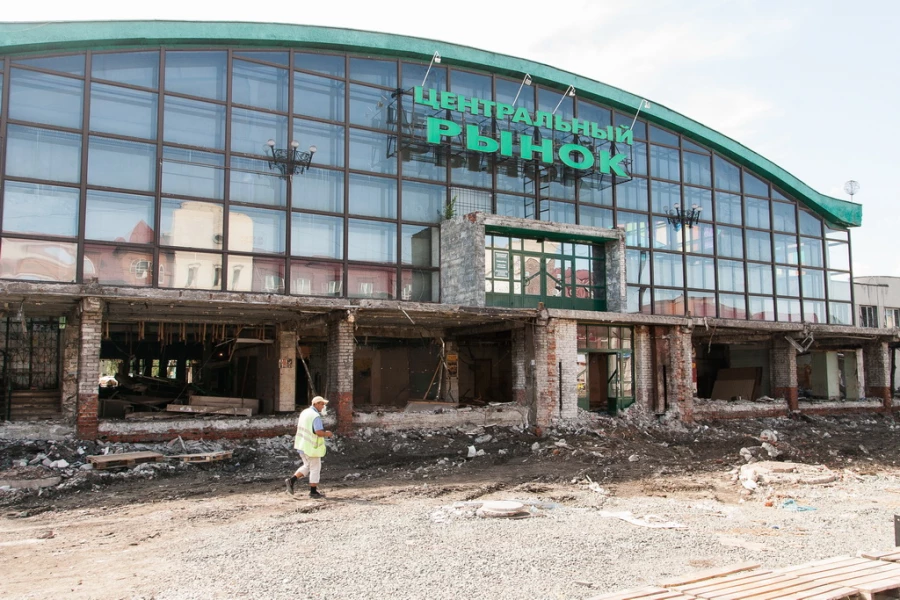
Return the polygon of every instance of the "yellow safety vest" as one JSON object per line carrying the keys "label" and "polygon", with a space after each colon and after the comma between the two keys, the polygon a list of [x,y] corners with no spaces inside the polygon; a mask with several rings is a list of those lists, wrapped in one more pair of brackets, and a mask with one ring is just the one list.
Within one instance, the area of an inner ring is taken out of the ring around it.
{"label": "yellow safety vest", "polygon": [[298,425],[294,447],[310,457],[321,457],[325,455],[326,451],[325,439],[317,435],[313,429],[313,424],[316,418],[321,416],[313,407],[309,407],[301,412],[298,421]]}

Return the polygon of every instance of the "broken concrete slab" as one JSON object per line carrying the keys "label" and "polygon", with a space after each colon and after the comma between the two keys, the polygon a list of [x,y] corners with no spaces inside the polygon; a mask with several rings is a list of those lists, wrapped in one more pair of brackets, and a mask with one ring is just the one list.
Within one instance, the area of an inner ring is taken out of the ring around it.
{"label": "broken concrete slab", "polygon": [[47,478],[31,479],[0,479],[0,487],[8,487],[14,489],[38,489],[46,487],[52,487],[58,485],[61,481],[61,477],[45,477]]}

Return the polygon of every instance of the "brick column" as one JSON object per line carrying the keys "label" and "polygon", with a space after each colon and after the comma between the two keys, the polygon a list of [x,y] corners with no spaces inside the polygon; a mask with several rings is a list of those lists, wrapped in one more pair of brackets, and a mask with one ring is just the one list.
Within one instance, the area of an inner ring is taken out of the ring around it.
{"label": "brick column", "polygon": [[535,367],[534,377],[535,397],[535,425],[542,427],[551,425],[553,421],[559,417],[559,367],[557,351],[556,324],[554,320],[547,317],[541,317],[536,321],[533,339]]}
{"label": "brick column", "polygon": [[669,333],[668,356],[668,363],[666,373],[666,391],[669,404],[676,403],[680,409],[682,421],[689,422],[693,421],[693,352],[691,340],[692,328],[679,326],[671,329]]}
{"label": "brick column", "polygon": [[617,230],[618,235],[617,239],[605,244],[606,259],[605,263],[606,271],[605,277],[606,287],[607,312],[627,312],[626,259],[625,231]]}
{"label": "brick column", "polygon": [[655,413],[656,405],[654,401],[653,360],[651,337],[649,326],[637,325],[634,329],[633,357],[634,373],[634,390],[636,403],[640,408],[650,414]]}
{"label": "brick column", "polygon": [[512,400],[517,404],[523,406],[527,405],[527,391],[528,385],[527,374],[528,354],[526,351],[526,333],[525,329],[513,329],[511,332],[511,351],[512,373],[511,383],[512,391]]}
{"label": "brick column", "polygon": [[80,305],[80,340],[77,383],[76,433],[79,439],[93,440],[98,437],[99,417],[99,405],[98,394],[100,370],[100,351],[102,332],[102,321],[103,303],[99,298],[83,298]]}
{"label": "brick column", "polygon": [[277,386],[275,392],[274,408],[276,412],[294,412],[296,408],[296,376],[298,364],[297,345],[297,331],[289,331],[280,326],[277,335]]}
{"label": "brick column", "polygon": [[577,357],[577,320],[567,320],[555,319],[556,354],[559,374],[558,388],[560,396],[560,419],[577,419],[578,402],[577,385],[577,374],[578,370]]}
{"label": "brick column", "polygon": [[885,411],[892,411],[892,395],[890,385],[891,352],[887,342],[876,341],[866,344],[863,348],[863,354],[866,389],[866,397],[872,399],[877,398],[882,400]]}
{"label": "brick column", "polygon": [[355,347],[354,331],[355,315],[351,314],[338,313],[332,315],[327,327],[327,373],[326,398],[331,402],[330,407],[336,411],[338,431],[342,433],[352,432],[353,416],[353,371]]}
{"label": "brick column", "polygon": [[770,371],[772,395],[776,398],[786,399],[789,410],[794,411],[799,410],[798,395],[797,368],[796,359],[797,353],[795,348],[779,335],[774,338],[772,347],[770,351]]}

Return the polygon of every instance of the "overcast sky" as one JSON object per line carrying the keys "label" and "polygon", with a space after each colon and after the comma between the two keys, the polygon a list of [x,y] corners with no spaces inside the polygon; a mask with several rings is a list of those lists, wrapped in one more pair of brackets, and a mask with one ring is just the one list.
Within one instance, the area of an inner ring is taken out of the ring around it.
{"label": "overcast sky", "polygon": [[157,0],[143,4],[94,0],[25,2],[5,1],[0,21],[145,19],[271,21],[364,29],[443,40],[538,61],[621,88],[679,112],[726,135],[765,156],[822,193],[846,199],[842,184],[852,178],[861,184],[855,200],[863,205],[863,226],[852,231],[854,275],[900,275],[900,215],[900,186],[889,183],[900,167],[892,141],[900,138],[900,83],[900,3],[893,0],[615,0],[571,0],[567,2],[446,0],[429,2],[404,0],[313,2],[298,0],[239,1]]}

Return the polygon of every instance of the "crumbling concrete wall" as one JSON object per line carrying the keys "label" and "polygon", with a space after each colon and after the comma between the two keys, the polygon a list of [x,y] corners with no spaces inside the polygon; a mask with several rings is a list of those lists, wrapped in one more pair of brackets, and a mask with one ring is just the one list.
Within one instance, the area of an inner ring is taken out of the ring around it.
{"label": "crumbling concrete wall", "polygon": [[297,332],[280,327],[277,333],[276,345],[277,349],[277,386],[274,410],[279,413],[295,411],[295,400],[298,362],[296,349],[297,345]]}
{"label": "crumbling concrete wall", "polygon": [[655,393],[653,375],[653,357],[650,327],[642,325],[634,326],[633,335],[633,354],[635,403],[643,410],[650,414],[656,413],[657,404],[655,400]]}
{"label": "crumbling concrete wall", "polygon": [[76,419],[78,403],[78,381],[80,346],[81,321],[79,316],[67,316],[67,327],[64,331],[62,338],[62,343],[61,388],[61,413],[66,421],[74,423]]}
{"label": "crumbling concrete wall", "polygon": [[441,297],[443,303],[481,307],[485,307],[485,234],[483,218],[478,212],[465,217],[444,221],[441,225],[441,252],[442,262],[440,274],[441,280]]}
{"label": "crumbling concrete wall", "polygon": [[625,234],[623,229],[616,229],[617,239],[604,245],[606,270],[605,278],[606,284],[606,312],[627,312],[626,258]]}
{"label": "crumbling concrete wall", "polygon": [[890,359],[891,355],[888,343],[881,341],[867,343],[863,348],[863,354],[866,389],[866,397],[870,399],[881,399],[885,411],[890,411],[892,406],[892,395],[890,385],[890,370],[891,366]]}

